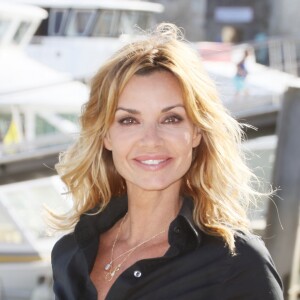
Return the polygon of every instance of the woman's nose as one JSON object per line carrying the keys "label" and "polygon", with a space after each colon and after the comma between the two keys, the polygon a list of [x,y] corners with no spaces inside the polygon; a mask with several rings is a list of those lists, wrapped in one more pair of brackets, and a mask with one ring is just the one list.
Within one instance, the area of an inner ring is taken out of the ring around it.
{"label": "woman's nose", "polygon": [[141,142],[143,145],[154,146],[158,146],[162,144],[163,142],[163,136],[161,131],[158,125],[156,124],[147,124],[149,125],[145,125],[143,130],[141,138]]}

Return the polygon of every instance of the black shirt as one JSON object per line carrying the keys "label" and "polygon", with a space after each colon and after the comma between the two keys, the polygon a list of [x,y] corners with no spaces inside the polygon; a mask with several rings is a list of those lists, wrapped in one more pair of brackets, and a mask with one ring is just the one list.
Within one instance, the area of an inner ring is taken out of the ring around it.
{"label": "black shirt", "polygon": [[[254,235],[236,233],[236,255],[232,256],[222,239],[208,235],[199,230],[195,224],[192,217],[193,205],[192,200],[187,198],[183,203],[181,210],[175,220],[170,224],[168,236],[170,247],[163,257],[142,260],[138,261],[122,273],[112,286],[106,297],[107,300],[135,300],[139,299],[148,300],[237,300],[283,300],[282,285],[271,258],[261,239]],[[52,262],[55,294],[57,300],[97,300],[97,291],[91,280],[90,275],[98,249],[99,236],[113,226],[127,212],[127,198],[116,198],[111,200],[106,209],[98,215],[83,214],[73,233],[66,235],[59,240],[52,251]]]}

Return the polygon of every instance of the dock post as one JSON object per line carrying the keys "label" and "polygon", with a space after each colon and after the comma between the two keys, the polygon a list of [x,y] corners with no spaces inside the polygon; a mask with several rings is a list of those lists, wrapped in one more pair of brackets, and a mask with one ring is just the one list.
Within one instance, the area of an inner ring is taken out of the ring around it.
{"label": "dock post", "polygon": [[274,170],[272,183],[274,188],[278,188],[278,190],[273,198],[274,202],[270,201],[267,219],[267,226],[264,236],[265,242],[275,262],[277,268],[285,284],[285,291],[287,294],[290,279],[296,243],[297,230],[299,219],[300,191],[300,88],[291,87],[286,93],[283,102],[282,108],[278,116],[277,126],[278,144],[276,151]]}

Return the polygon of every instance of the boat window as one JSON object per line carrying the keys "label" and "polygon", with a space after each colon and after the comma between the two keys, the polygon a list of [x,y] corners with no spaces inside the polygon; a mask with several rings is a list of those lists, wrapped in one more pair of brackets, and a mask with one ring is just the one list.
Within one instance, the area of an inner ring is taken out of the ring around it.
{"label": "boat window", "polygon": [[57,128],[56,128],[51,124],[44,119],[36,115],[35,122],[36,122],[35,133],[38,136],[45,136],[50,134],[54,134],[59,132]]}
{"label": "boat window", "polygon": [[[46,36],[50,35],[49,28],[49,18],[46,18],[41,21],[39,26],[34,34],[35,38],[37,36]],[[44,8],[47,12],[48,16],[50,16],[50,9],[48,8]],[[34,39],[30,42],[34,42],[38,40],[36,39],[32,38]]]}
{"label": "boat window", "polygon": [[21,234],[16,225],[10,217],[6,209],[1,204],[0,207],[0,245],[7,244],[19,244],[23,243],[23,238]]}
{"label": "boat window", "polygon": [[149,28],[154,25],[154,21],[152,17],[151,17],[149,13],[145,12],[138,12],[136,19],[136,23],[138,26],[139,27],[145,30],[148,28]]}
{"label": "boat window", "polygon": [[21,43],[23,39],[26,34],[26,33],[31,25],[31,23],[30,22],[22,21],[16,31],[13,37],[13,41],[15,44],[19,44]]}
{"label": "boat window", "polygon": [[119,35],[124,34],[138,34],[141,29],[146,30],[149,26],[148,27],[149,20],[146,13],[141,12],[137,11],[122,11],[119,26],[118,33]]}
{"label": "boat window", "polygon": [[[44,239],[49,237],[47,232],[46,215],[45,206],[60,214],[69,210],[71,204],[62,197],[61,193],[65,192],[62,184],[59,180],[57,176],[41,179],[18,183],[10,184],[6,186],[2,186],[3,188],[0,195],[0,198],[14,215],[14,217],[20,225],[36,239]],[[2,224],[2,215],[0,215],[0,224]],[[5,228],[8,232],[10,231]]]}
{"label": "boat window", "polygon": [[119,13],[118,11],[110,10],[100,10],[98,14],[97,18],[92,35],[93,36],[106,37],[116,37],[117,35],[117,25],[119,17]]}
{"label": "boat window", "polygon": [[69,12],[67,9],[51,9],[49,15],[49,23],[48,34],[51,36],[58,36],[63,35],[63,33],[67,19]]}
{"label": "boat window", "polygon": [[[0,145],[3,141],[3,137],[4,138],[9,128],[11,121],[11,114],[9,113],[0,112]],[[1,154],[1,149],[0,152]]]}
{"label": "boat window", "polygon": [[91,26],[93,22],[96,12],[95,10],[73,10],[67,24],[65,34],[68,36],[85,36],[89,34],[91,30]]}
{"label": "boat window", "polygon": [[6,33],[11,23],[9,20],[7,20],[1,19],[0,22],[0,43]]}
{"label": "boat window", "polygon": [[136,12],[132,11],[123,11],[121,14],[121,16],[118,31],[119,35],[124,34],[132,34],[134,29],[134,25],[136,24],[136,16],[137,16]]}

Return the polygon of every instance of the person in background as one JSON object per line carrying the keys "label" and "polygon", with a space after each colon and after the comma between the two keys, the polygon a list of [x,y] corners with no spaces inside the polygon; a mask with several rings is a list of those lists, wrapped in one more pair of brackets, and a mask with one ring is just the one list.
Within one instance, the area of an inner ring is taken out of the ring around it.
{"label": "person in background", "polygon": [[246,82],[247,74],[248,76],[248,71],[246,65],[246,61],[249,55],[249,51],[247,50],[245,50],[243,54],[243,56],[241,60],[237,63],[236,68],[236,73],[234,79],[235,86],[236,92],[236,96],[245,95],[247,94]]}
{"label": "person in background", "polygon": [[282,284],[273,262],[262,240],[252,234],[246,210],[250,201],[254,201],[261,195],[252,188],[250,183],[254,176],[245,164],[241,147],[242,131],[240,125],[228,113],[221,102],[214,84],[205,71],[199,57],[184,40],[182,34],[175,25],[162,23],[148,36],[123,47],[103,65],[93,79],[91,85],[90,98],[83,108],[81,119],[81,132],[75,144],[62,155],[56,167],[73,200],[73,209],[64,215],[52,215],[52,220],[58,228],[72,230],[57,242],[52,251],[53,287],[57,300],[123,300],[127,299],[213,300],[237,299],[242,300],[283,300]]}

